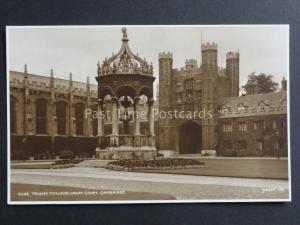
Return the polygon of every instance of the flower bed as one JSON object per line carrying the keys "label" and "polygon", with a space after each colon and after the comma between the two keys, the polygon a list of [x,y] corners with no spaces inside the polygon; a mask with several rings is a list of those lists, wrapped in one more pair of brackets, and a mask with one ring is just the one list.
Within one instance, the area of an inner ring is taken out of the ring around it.
{"label": "flower bed", "polygon": [[192,159],[184,159],[180,158],[172,159],[167,158],[163,159],[141,160],[119,160],[113,161],[108,163],[106,167],[107,169],[118,170],[127,170],[125,171],[134,170],[161,170],[178,169],[191,168],[195,168],[204,167],[205,163],[198,160]]}

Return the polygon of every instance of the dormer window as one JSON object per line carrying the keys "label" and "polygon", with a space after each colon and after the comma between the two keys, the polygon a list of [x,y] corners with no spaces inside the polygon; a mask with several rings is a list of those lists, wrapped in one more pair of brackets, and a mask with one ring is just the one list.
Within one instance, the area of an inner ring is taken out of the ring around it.
{"label": "dormer window", "polygon": [[269,107],[269,106],[266,102],[262,101],[258,104],[258,110],[260,111],[264,111],[268,109]]}
{"label": "dormer window", "polygon": [[287,98],[286,100],[285,98],[281,100],[280,103],[279,109],[282,110],[284,110],[284,112],[287,108]]}
{"label": "dormer window", "polygon": [[244,103],[240,103],[237,107],[237,111],[240,112],[246,111],[248,109],[248,105],[247,107]]}
{"label": "dormer window", "polygon": [[232,107],[230,106],[226,106],[226,105],[222,107],[221,110],[221,114],[226,115],[230,114],[232,110]]}
{"label": "dormer window", "polygon": [[287,103],[287,99],[285,98],[281,100],[281,105],[285,105],[286,107]]}

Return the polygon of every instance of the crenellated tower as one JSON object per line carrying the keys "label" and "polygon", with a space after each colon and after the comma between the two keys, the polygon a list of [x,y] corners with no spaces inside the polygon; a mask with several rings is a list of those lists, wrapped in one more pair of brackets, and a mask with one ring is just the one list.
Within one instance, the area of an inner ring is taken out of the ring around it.
{"label": "crenellated tower", "polygon": [[[203,149],[210,150],[215,149],[217,143],[216,124],[215,116],[217,107],[216,98],[217,91],[216,84],[218,74],[217,51],[217,47],[218,47],[216,43],[205,43],[201,45],[202,59],[202,63],[201,67],[203,76],[202,101],[202,111],[205,111],[205,117],[202,121],[202,131]],[[208,114],[214,115],[212,119],[208,115]]]}
{"label": "crenellated tower", "polygon": [[228,92],[229,90],[228,96],[232,97],[239,96],[239,52],[228,52],[226,55],[226,75],[228,79]]}
{"label": "crenellated tower", "polygon": [[192,70],[196,68],[197,68],[197,60],[193,59],[186,59],[185,64],[185,69],[188,70]]}
{"label": "crenellated tower", "polygon": [[[173,109],[173,98],[174,98],[172,90],[173,72],[173,57],[172,53],[168,52],[159,53],[159,108],[159,112],[167,112]],[[171,119],[165,118],[161,118],[159,121],[159,150],[169,150],[174,148],[172,141],[171,142],[173,133],[172,123]]]}
{"label": "crenellated tower", "polygon": [[210,66],[212,68],[216,68],[217,70],[217,64],[218,66],[217,59],[217,49],[218,47],[216,43],[212,42],[213,43],[208,42],[201,45],[202,62],[202,66]]}

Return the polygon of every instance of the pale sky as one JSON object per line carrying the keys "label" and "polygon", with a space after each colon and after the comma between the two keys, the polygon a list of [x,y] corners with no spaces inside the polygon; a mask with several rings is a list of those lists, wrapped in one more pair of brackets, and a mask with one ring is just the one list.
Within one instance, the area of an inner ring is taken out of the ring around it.
{"label": "pale sky", "polygon": [[[260,73],[272,74],[276,82],[280,82],[283,76],[288,77],[288,26],[283,25],[271,26],[126,26],[129,40],[129,45],[133,53],[138,52],[140,57],[145,58],[149,63],[153,61],[154,71],[154,76],[157,77],[155,84],[157,85],[158,77],[158,53],[164,51],[173,52],[173,68],[183,67],[186,59],[192,58],[198,60],[198,66],[201,59],[201,32],[202,34],[202,42],[216,42],[218,46],[218,66],[225,67],[227,51],[240,51],[240,86],[246,83],[248,75],[253,72]],[[27,64],[29,73],[50,76],[50,68],[53,68],[55,77],[68,79],[71,71],[73,75],[73,80],[85,82],[88,75],[91,83],[96,83],[94,78],[97,74],[97,61],[102,62],[105,57],[110,57],[114,53],[118,52],[121,46],[122,33],[120,29],[124,26],[106,26],[74,27],[11,27],[8,31],[9,70],[23,71],[24,64]]]}

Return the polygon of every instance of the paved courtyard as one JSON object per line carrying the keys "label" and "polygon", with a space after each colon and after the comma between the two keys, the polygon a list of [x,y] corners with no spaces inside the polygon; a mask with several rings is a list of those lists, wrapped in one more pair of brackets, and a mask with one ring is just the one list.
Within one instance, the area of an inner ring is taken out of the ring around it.
{"label": "paved courtyard", "polygon": [[113,171],[101,168],[92,168],[72,167],[74,168],[58,169],[15,169],[11,170],[11,183],[59,186],[105,190],[117,190],[137,192],[144,192],[166,194],[174,196],[178,200],[220,200],[224,199],[228,200],[247,199],[287,199],[289,196],[289,186],[287,180],[240,178],[202,176],[152,173],[127,172],[121,171]]}

